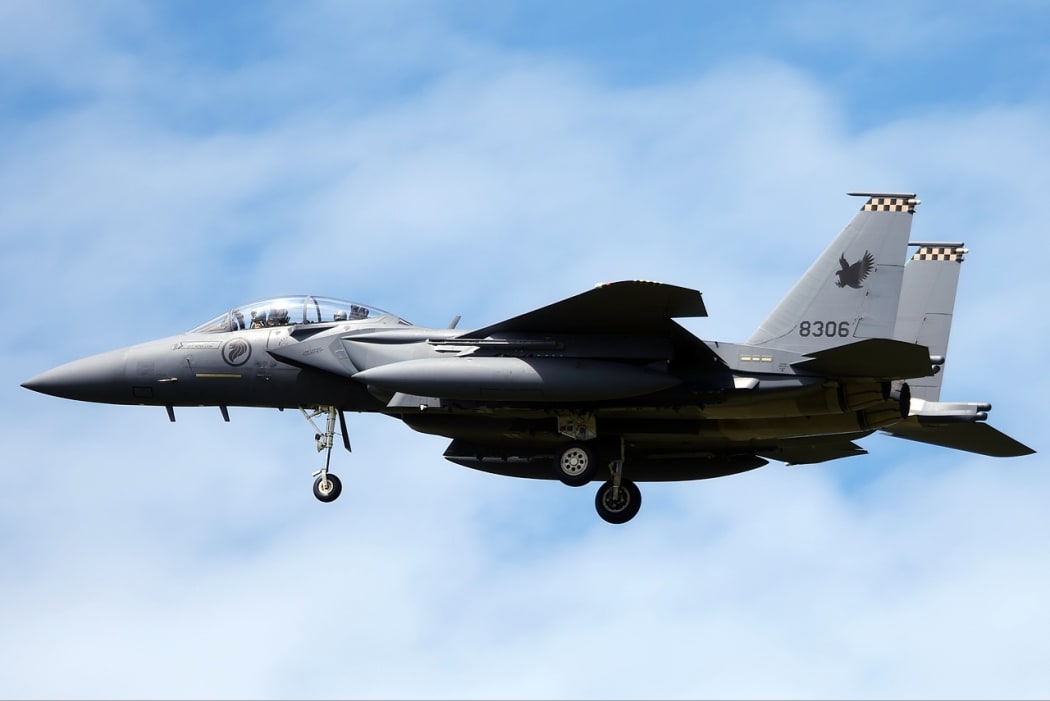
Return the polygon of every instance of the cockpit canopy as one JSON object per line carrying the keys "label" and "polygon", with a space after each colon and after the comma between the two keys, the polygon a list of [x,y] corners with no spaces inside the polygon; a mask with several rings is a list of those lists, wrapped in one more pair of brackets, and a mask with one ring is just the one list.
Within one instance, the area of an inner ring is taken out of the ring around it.
{"label": "cockpit canopy", "polygon": [[400,324],[409,325],[406,321],[398,318],[383,310],[358,303],[322,297],[306,296],[288,296],[258,301],[235,308],[193,329],[190,333],[218,333],[249,329],[306,324],[328,324],[373,319],[384,316],[393,317]]}

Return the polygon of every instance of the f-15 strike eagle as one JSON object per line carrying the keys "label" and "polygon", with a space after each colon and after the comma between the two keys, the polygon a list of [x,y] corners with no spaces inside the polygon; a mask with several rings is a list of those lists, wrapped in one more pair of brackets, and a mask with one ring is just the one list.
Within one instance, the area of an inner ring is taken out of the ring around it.
{"label": "f-15 strike eagle", "polygon": [[939,401],[959,273],[966,250],[963,243],[908,243],[912,218],[919,202],[913,194],[849,193],[866,197],[866,203],[745,343],[703,341],[674,320],[708,315],[699,291],[667,284],[637,281],[614,282],[503,321],[468,331],[414,326],[398,316],[367,305],[313,296],[286,296],[235,307],[189,332],[68,363],[27,381],[22,386],[46,394],[92,402],[164,406],[174,422],[174,407],[217,405],[228,422],[228,406],[298,408],[314,428],[317,449],[325,453],[323,467],[315,473],[314,495],[323,502],[335,501],[343,487],[329,467],[337,429],[349,450],[344,412],[378,412],[399,419],[415,430],[452,439],[443,456],[459,465],[508,476],[558,480],[575,487],[597,480],[596,511],[609,523],[625,523],[637,514],[642,498],[636,482],[716,478],[752,470],[775,460],[794,465],[821,462],[867,453],[857,442],[874,432],[996,457],[1021,456],[1034,451],[985,423],[990,403]]}

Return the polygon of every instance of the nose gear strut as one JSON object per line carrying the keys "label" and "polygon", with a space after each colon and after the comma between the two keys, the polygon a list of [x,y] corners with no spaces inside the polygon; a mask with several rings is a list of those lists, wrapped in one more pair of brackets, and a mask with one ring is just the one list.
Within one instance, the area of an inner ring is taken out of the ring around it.
{"label": "nose gear strut", "polygon": [[[338,417],[344,447],[349,453],[351,449],[348,433],[343,412],[333,405],[315,408],[310,414],[303,407],[299,408],[304,417],[314,427],[317,452],[325,452],[324,466],[311,475],[316,477],[313,487],[314,496],[319,500],[327,503],[335,500],[341,494],[342,488],[341,481],[336,475],[329,472],[332,448],[334,444],[335,424]],[[326,415],[326,423],[323,433],[313,419],[322,415]]]}

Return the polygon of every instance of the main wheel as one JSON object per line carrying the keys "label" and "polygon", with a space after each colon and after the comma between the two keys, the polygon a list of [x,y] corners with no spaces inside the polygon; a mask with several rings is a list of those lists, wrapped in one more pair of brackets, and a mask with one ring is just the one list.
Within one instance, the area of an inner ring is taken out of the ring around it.
{"label": "main wheel", "polygon": [[602,519],[613,524],[622,524],[630,520],[638,513],[641,503],[641,492],[635,483],[627,480],[622,480],[617,495],[614,499],[612,481],[605,482],[597,492],[595,502],[597,512]]}
{"label": "main wheel", "polygon": [[565,484],[571,486],[581,486],[590,482],[598,466],[597,457],[592,447],[586,443],[574,441],[561,446],[555,453],[554,460],[555,471],[559,479]]}
{"label": "main wheel", "polygon": [[335,474],[327,473],[329,474],[319,476],[315,481],[313,487],[314,496],[320,501],[326,503],[334,501],[341,493],[342,487],[340,479]]}

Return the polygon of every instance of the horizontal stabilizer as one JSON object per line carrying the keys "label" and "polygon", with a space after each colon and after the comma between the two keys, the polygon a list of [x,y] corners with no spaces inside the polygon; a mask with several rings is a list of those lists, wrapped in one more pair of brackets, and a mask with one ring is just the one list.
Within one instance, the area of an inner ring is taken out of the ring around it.
{"label": "horizontal stabilizer", "polygon": [[873,378],[886,380],[925,377],[933,374],[929,351],[925,346],[884,338],[873,338],[806,354],[809,359],[792,364],[795,368],[816,374],[837,377]]}
{"label": "horizontal stabilizer", "polygon": [[602,285],[583,293],[493,325],[464,334],[467,338],[481,338],[494,334],[517,333],[628,333],[664,331],[670,319],[684,317],[706,317],[707,313],[700,291],[661,283],[641,281],[622,281]]}
{"label": "horizontal stabilizer", "polygon": [[984,422],[962,422],[931,424],[921,423],[918,416],[913,416],[882,431],[896,437],[993,457],[1014,457],[1032,454],[1035,451]]}

